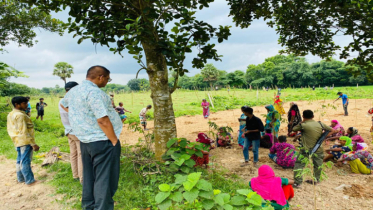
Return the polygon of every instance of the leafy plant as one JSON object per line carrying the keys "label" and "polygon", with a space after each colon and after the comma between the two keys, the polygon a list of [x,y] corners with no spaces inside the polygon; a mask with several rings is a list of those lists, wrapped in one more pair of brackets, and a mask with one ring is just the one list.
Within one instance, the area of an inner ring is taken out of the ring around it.
{"label": "leafy plant", "polygon": [[191,158],[193,154],[199,157],[203,157],[202,151],[208,150],[210,146],[208,145],[202,144],[198,142],[191,142],[184,138],[173,138],[168,141],[167,144],[168,151],[161,157],[166,160],[165,164],[168,165],[170,170],[176,172],[188,173],[192,172],[195,164],[195,161]]}
{"label": "leafy plant", "polygon": [[217,133],[221,131],[219,130],[222,130],[221,135],[225,137],[229,134],[227,133],[233,133],[233,129],[231,127],[227,126],[220,127],[214,122],[209,121],[208,124],[209,124],[209,128],[211,128],[214,130],[209,130],[209,134],[211,134],[215,140],[217,137]]}
{"label": "leafy plant", "polygon": [[156,195],[155,200],[161,210],[174,209],[216,209],[220,210],[247,209],[264,209],[269,210],[274,208],[268,205],[268,202],[266,207],[262,208],[262,203],[265,202],[257,193],[249,189],[239,189],[235,195],[231,195],[227,193],[221,192],[221,190],[213,189],[212,184],[201,178],[201,171],[187,175],[175,174],[176,181],[171,184],[163,184],[159,185],[160,192]]}

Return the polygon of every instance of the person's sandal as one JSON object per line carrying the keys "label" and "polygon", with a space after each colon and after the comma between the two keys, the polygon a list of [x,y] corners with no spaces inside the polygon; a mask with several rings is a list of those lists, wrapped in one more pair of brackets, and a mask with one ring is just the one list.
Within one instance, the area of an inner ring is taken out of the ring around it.
{"label": "person's sandal", "polygon": [[293,188],[300,189],[301,188],[301,184],[295,184],[297,183],[293,184]]}

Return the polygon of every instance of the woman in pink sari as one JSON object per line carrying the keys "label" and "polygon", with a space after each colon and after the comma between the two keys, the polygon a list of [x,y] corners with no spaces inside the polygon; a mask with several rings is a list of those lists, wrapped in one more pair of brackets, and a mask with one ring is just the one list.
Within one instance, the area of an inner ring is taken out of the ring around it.
{"label": "woman in pink sari", "polygon": [[331,122],[331,126],[329,126],[333,128],[333,129],[338,131],[337,133],[333,134],[330,136],[325,140],[326,144],[330,143],[329,142],[329,141],[333,141],[339,139],[341,135],[342,136],[346,135],[345,134],[345,131],[342,125],[336,120],[332,120]]}
{"label": "woman in pink sari", "polygon": [[206,120],[208,118],[210,114],[209,107],[210,106],[209,102],[207,102],[205,98],[204,100],[203,98],[202,103],[201,105],[203,109],[203,115]]}
{"label": "woman in pink sari", "polygon": [[294,184],[294,180],[279,177],[275,177],[275,173],[271,167],[267,165],[262,165],[258,170],[258,177],[252,178],[249,184],[252,190],[256,192],[259,195],[265,200],[271,201],[271,205],[273,206],[275,210],[282,209],[288,209],[289,205],[288,200],[294,197],[294,190],[291,184]]}

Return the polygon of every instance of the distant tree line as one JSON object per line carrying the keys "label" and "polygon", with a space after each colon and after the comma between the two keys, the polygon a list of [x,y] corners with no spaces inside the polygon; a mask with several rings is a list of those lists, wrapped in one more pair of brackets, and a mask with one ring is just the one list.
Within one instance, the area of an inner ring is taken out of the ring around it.
{"label": "distant tree line", "polygon": [[[349,86],[358,84],[361,85],[371,85],[367,78],[372,75],[366,75],[366,72],[355,66],[346,66],[344,62],[334,60],[328,61],[321,61],[313,64],[308,63],[304,57],[277,55],[266,59],[262,64],[248,66],[245,72],[238,70],[229,73],[223,70],[219,70],[212,64],[206,64],[199,74],[192,76],[185,75],[179,78],[178,85],[179,88],[194,90],[200,90],[217,87],[222,88],[250,88],[273,87],[275,86],[283,88],[290,87],[324,86]],[[41,89],[31,88],[25,85],[13,83],[3,83],[3,87],[0,91],[1,96],[17,95],[18,94],[23,95],[28,94],[32,95],[43,94],[64,94],[64,88],[57,85],[51,88],[45,87]],[[102,90],[106,92],[114,92],[118,93],[132,91],[147,91],[150,87],[148,79],[130,79],[126,85],[114,84],[109,84]],[[174,85],[174,77],[171,75],[168,81],[170,88]],[[11,73],[3,77],[3,81],[6,81],[6,77],[10,77]]]}

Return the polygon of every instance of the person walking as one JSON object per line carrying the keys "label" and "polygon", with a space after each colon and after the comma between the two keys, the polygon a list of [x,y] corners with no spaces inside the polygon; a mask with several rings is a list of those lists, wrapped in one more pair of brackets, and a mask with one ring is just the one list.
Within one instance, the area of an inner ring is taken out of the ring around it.
{"label": "person walking", "polygon": [[[305,166],[303,159],[309,157],[309,153],[314,147],[321,136],[324,130],[331,131],[328,136],[333,134],[337,132],[322,122],[318,122],[314,120],[313,121],[314,115],[313,111],[309,110],[305,110],[303,113],[303,120],[300,124],[296,125],[293,129],[294,132],[302,131],[301,142],[302,147],[301,147],[294,165],[294,178],[295,182],[294,187],[299,188],[303,180],[303,176],[302,178],[301,172]],[[316,154],[311,156],[314,168],[313,175],[316,179],[316,185],[320,181],[321,171],[321,167],[323,163],[324,154],[322,146],[314,153]],[[306,180],[307,183],[313,184],[313,180]]]}
{"label": "person walking", "polygon": [[44,103],[44,98],[40,98],[38,103],[36,105],[37,115],[36,119],[38,119],[40,116],[41,120],[42,122],[43,120],[44,112],[44,108],[48,106],[46,105],[48,104]]}
{"label": "person walking", "polygon": [[339,92],[336,94],[340,96],[333,102],[333,103],[340,99],[341,97],[342,99],[342,103],[344,110],[344,116],[348,116],[348,108],[349,100],[347,95],[342,93],[343,92]]}
{"label": "person walking", "polygon": [[123,126],[119,116],[113,107],[110,98],[105,92],[100,89],[106,86],[111,80],[110,75],[110,71],[105,67],[96,65],[89,68],[87,72],[86,80],[80,85],[68,91],[61,103],[65,107],[69,109],[68,115],[71,126],[75,135],[81,142],[80,146],[83,166],[83,181],[82,208],[85,210],[110,210],[114,209],[114,202],[113,197],[118,187],[120,167],[120,162],[121,146],[118,138],[122,130]]}
{"label": "person walking", "polygon": [[35,183],[34,175],[31,168],[31,163],[32,159],[33,151],[39,151],[39,146],[35,143],[34,132],[34,126],[31,120],[28,115],[26,115],[25,111],[27,108],[28,99],[24,97],[19,96],[12,98],[12,102],[14,109],[8,114],[7,119],[7,131],[15,146],[16,147],[17,155],[16,169],[17,179],[19,183],[24,183],[30,185]]}
{"label": "person walking", "polygon": [[[68,141],[70,149],[70,158],[71,166],[73,177],[74,180],[79,181],[83,184],[83,170],[81,154],[80,143],[79,139],[75,136],[72,128],[69,121],[68,114],[68,109],[64,107],[61,103],[63,99],[61,99],[59,103],[59,110],[61,118],[62,124],[64,125],[65,129],[65,134],[68,138]],[[66,83],[65,88],[66,93],[71,89],[79,84],[76,82],[71,81],[71,82]]]}
{"label": "person walking", "polygon": [[146,131],[148,130],[147,127],[147,120],[146,115],[147,111],[151,109],[153,107],[150,105],[146,105],[148,106],[144,108],[140,111],[139,115],[140,123],[143,127],[144,129],[142,130]]}
{"label": "person walking", "polygon": [[243,133],[241,137],[245,139],[243,151],[243,156],[244,154],[245,162],[240,166],[242,167],[246,167],[249,163],[249,154],[248,150],[251,145],[253,146],[253,149],[252,149],[254,157],[253,166],[257,167],[259,149],[261,136],[260,133],[264,131],[264,127],[263,123],[260,118],[256,117],[253,113],[253,109],[250,107],[245,106],[241,108],[243,113],[247,116],[246,121],[246,126],[242,130]]}

